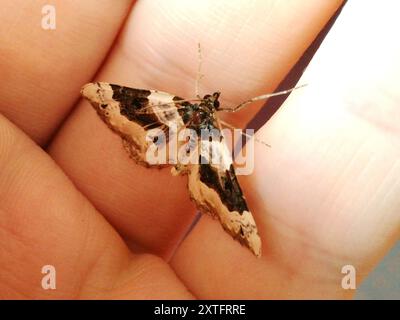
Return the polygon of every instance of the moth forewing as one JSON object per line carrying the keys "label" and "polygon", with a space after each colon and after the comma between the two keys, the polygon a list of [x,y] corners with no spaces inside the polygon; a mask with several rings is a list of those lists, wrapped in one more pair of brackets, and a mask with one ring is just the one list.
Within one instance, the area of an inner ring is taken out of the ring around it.
{"label": "moth forewing", "polygon": [[[165,140],[168,141],[170,133],[178,130],[184,126],[181,118],[173,101],[175,99],[180,100],[182,99],[161,91],[136,89],[111,84],[103,82],[88,83],[82,88],[81,93],[92,105],[103,120],[110,128],[124,139],[124,146],[132,158],[139,163],[146,166],[154,165],[154,163],[148,161],[146,154],[148,149],[155,141],[148,138],[152,129],[159,129],[163,130]],[[170,130],[171,125],[175,126],[176,130]]]}
{"label": "moth forewing", "polygon": [[248,207],[236,176],[232,161],[232,156],[225,142],[221,130],[220,137],[216,137],[215,134],[211,134],[212,140],[202,137],[199,164],[192,165],[190,170],[188,186],[192,200],[196,203],[197,207],[204,213],[209,213],[214,217],[218,218],[222,226],[229,234],[251,250],[257,256],[261,256],[261,240],[259,236],[255,221]]}

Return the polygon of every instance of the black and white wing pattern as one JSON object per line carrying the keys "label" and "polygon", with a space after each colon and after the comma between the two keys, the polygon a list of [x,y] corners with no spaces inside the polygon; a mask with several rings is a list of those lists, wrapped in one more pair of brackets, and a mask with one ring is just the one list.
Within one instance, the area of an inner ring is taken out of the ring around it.
{"label": "black and white wing pattern", "polygon": [[92,105],[102,119],[111,129],[122,137],[124,141],[124,145],[132,158],[137,162],[145,166],[153,165],[147,161],[146,152],[149,146],[154,143],[149,137],[149,131],[156,129],[161,129],[164,133],[167,141],[171,132],[175,133],[184,126],[183,120],[178,111],[178,101],[183,99],[164,92],[153,90],[136,89],[102,82],[87,83],[82,89],[81,93]]}
{"label": "black and white wing pattern", "polygon": [[[210,214],[218,219],[223,227],[230,235],[252,251],[257,257],[261,256],[261,240],[252,214],[248,208],[245,198],[237,179],[232,161],[231,155],[223,139],[218,139],[211,142],[202,140],[201,143],[201,151],[199,157],[199,164],[195,164],[191,165],[188,179],[188,186],[191,198],[194,201],[201,212]],[[205,159],[210,155],[209,150],[211,149],[214,154],[214,159],[218,159],[218,161],[212,161],[212,159]]]}
{"label": "black and white wing pattern", "polygon": [[[147,153],[149,147],[153,145],[158,138],[158,134],[148,135],[153,130],[163,131],[166,140],[162,146],[166,148],[169,140],[183,128],[190,128],[196,131],[213,129],[220,131],[214,113],[219,93],[215,93],[214,98],[208,94],[200,104],[192,104],[179,97],[163,92],[155,90],[146,90],[130,88],[103,82],[85,84],[80,92],[92,105],[105,123],[115,132],[123,138],[125,147],[132,158],[138,163],[147,167],[155,164],[148,160]],[[229,234],[251,250],[257,256],[261,256],[261,242],[254,219],[248,207],[234,171],[231,155],[223,139],[212,140],[203,140],[199,139],[200,151],[197,155],[199,161],[182,165],[178,163],[173,169],[173,173],[188,174],[188,187],[191,198],[201,212],[210,214],[219,219],[223,227]],[[209,157],[210,147],[219,160],[215,164]],[[208,109],[213,111],[208,115]]]}

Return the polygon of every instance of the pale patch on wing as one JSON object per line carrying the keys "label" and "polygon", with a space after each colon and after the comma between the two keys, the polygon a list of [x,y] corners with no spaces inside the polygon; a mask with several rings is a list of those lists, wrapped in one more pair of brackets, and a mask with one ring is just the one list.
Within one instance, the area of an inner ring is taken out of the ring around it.
{"label": "pale patch on wing", "polygon": [[162,123],[171,128],[176,127],[181,129],[184,125],[182,118],[179,114],[176,106],[174,100],[173,100],[175,96],[164,92],[158,91],[152,91],[148,98],[149,100],[149,105],[152,109],[152,111],[158,118]]}
{"label": "pale patch on wing", "polygon": [[247,247],[257,256],[261,256],[261,242],[254,219],[251,213],[248,209],[241,212],[237,210],[228,209],[227,205],[223,202],[220,194],[214,189],[201,181],[200,170],[200,165],[192,165],[191,168],[188,179],[188,186],[191,198],[196,204],[199,209],[204,213],[208,213],[215,217],[217,217],[223,227],[232,237],[236,239],[242,244]]}
{"label": "pale patch on wing", "polygon": [[232,159],[231,153],[228,147],[224,141],[224,137],[221,141],[214,140],[210,141],[206,140],[201,140],[200,145],[200,153],[204,159],[205,162],[210,164],[219,171],[229,170],[233,162]]}
{"label": "pale patch on wing", "polygon": [[[163,130],[167,141],[169,138],[169,134],[175,134],[175,132],[184,126],[183,120],[180,116],[173,100],[175,96],[164,92],[148,90],[134,89],[101,82],[87,84],[82,88],[81,92],[84,97],[88,99],[102,119],[111,129],[119,134],[125,140],[124,145],[131,157],[139,163],[146,166],[151,165],[146,159],[146,152],[151,144],[153,144],[150,130],[153,128],[158,128]],[[166,145],[159,148],[166,148]],[[122,92],[121,91],[125,92],[125,96]]]}

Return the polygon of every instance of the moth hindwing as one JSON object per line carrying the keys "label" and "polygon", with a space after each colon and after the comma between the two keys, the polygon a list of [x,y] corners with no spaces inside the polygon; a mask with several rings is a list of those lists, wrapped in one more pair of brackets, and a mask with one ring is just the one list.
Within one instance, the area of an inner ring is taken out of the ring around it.
{"label": "moth hindwing", "polygon": [[[157,143],[157,150],[172,150],[168,147],[183,130],[189,130],[195,137],[193,142],[189,135],[187,141],[178,143],[177,149],[181,150],[184,144],[183,158],[178,156],[171,161],[175,165],[172,172],[176,174],[188,174],[188,187],[191,198],[201,212],[210,214],[214,217],[218,218],[223,227],[230,235],[252,251],[257,256],[261,256],[261,242],[254,219],[249,209],[237,179],[232,162],[232,158],[221,134],[221,128],[217,117],[219,92],[205,96],[201,99],[187,100],[161,91],[136,89],[102,82],[85,84],[80,92],[92,105],[105,123],[124,140],[124,144],[131,157],[138,163],[145,166],[162,165],[172,164],[168,161],[160,163],[149,160],[149,150]],[[162,133],[163,141],[159,141],[159,135],[151,135],[154,130]],[[217,136],[217,140],[209,136],[203,137],[205,131]],[[193,152],[192,142],[198,147],[199,153]],[[215,164],[210,158],[220,159]],[[168,153],[169,160],[172,155]]]}

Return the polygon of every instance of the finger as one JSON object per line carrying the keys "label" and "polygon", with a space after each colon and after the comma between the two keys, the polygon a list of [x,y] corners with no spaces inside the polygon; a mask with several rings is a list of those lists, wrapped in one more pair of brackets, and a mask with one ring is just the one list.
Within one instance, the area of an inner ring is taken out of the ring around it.
{"label": "finger", "polygon": [[44,5],[41,1],[29,1],[19,0],[4,3],[0,15],[0,30],[1,46],[0,73],[3,75],[0,88],[0,111],[33,138],[38,144],[45,144],[68,113],[78,97],[81,84],[90,79],[104,58],[130,6],[130,1],[104,1],[100,2],[93,0],[81,2],[61,1],[53,1],[52,5],[55,9],[55,30],[45,30],[42,26],[42,20],[47,21],[47,11],[41,12]]}
{"label": "finger", "polygon": [[[354,291],[342,289],[342,268],[348,264],[355,267],[358,284],[368,273],[377,261],[399,237],[399,185],[400,168],[398,164],[400,135],[398,102],[400,98],[395,84],[400,72],[398,58],[400,46],[387,37],[381,37],[399,28],[394,9],[388,5],[377,8],[373,1],[348,3],[311,63],[301,83],[309,83],[306,88],[294,92],[270,122],[261,129],[258,137],[271,143],[271,149],[256,145],[254,174],[243,185],[260,229],[263,243],[263,259],[257,260],[240,255],[221,239],[216,237],[210,221],[202,221],[182,244],[172,262],[174,269],[191,291],[201,298],[254,297],[277,298],[333,298],[351,296]],[[203,261],[203,268],[209,270],[206,276],[198,269],[189,267],[187,261],[194,265],[199,261]],[[214,285],[210,288],[204,284],[206,280]],[[218,286],[227,290],[216,292]]]}
{"label": "finger", "polygon": [[[257,178],[261,173],[270,176],[273,180],[277,178],[277,172],[286,172],[287,176],[278,178],[279,182],[266,193],[270,200],[270,209],[274,208],[282,194],[292,195],[292,203],[287,203],[284,210],[280,210],[280,218],[291,222],[292,226],[299,226],[328,251],[346,258],[349,264],[356,266],[361,278],[365,276],[399,236],[400,219],[398,215],[399,205],[398,197],[400,192],[398,175],[400,168],[398,164],[400,139],[399,110],[397,106],[400,100],[400,96],[394,81],[400,74],[400,65],[397,58],[400,51],[400,46],[382,35],[388,34],[399,25],[392,13],[395,5],[387,4],[378,11],[372,1],[363,2],[363,13],[359,13],[360,3],[347,4],[343,15],[316,56],[301,82],[310,84],[304,91],[295,93],[291,100],[259,134],[273,138],[277,147],[268,157],[253,181],[255,186],[262,187]],[[375,17],[379,27],[370,25],[370,20]],[[297,208],[296,215],[290,214],[295,211],[292,205]],[[357,37],[357,43],[352,42]]]}
{"label": "finger", "polygon": [[[233,106],[257,95],[272,91],[288,72],[342,2],[313,0],[306,3],[294,2],[256,1],[251,3],[226,1],[202,1],[197,4],[175,0],[166,2],[149,1],[136,5],[134,18],[129,20],[121,41],[122,50],[114,50],[115,62],[112,67],[122,70],[128,65],[131,72],[119,74],[118,80],[133,83],[132,74],[135,74],[134,85],[146,88],[155,88],[176,94],[183,97],[194,97],[195,89],[195,81],[198,71],[198,43],[202,49],[202,75],[200,93],[207,94],[218,90],[222,92],[222,105]],[[224,115],[236,126],[243,127],[253,116],[262,104],[262,101],[235,115]],[[106,65],[105,71],[109,70]]]}
{"label": "finger", "polygon": [[[185,298],[191,297],[167,264],[160,259],[152,256],[133,256],[116,232],[79,192],[47,155],[4,117],[0,117],[0,212],[0,287],[1,297],[9,299],[78,298]],[[42,268],[49,265],[55,268],[55,290],[46,290],[42,286],[43,273]]]}
{"label": "finger", "polygon": [[[204,66],[203,73],[207,74],[207,82],[203,83],[205,90],[212,87],[232,93],[242,85],[250,96],[261,89],[260,83],[274,83],[276,76],[282,78],[307,45],[337,6],[338,2],[314,1],[315,7],[298,3],[290,8],[282,2],[274,7],[270,1],[257,1],[253,7],[244,3],[235,6],[229,1],[212,2],[146,1],[137,3],[115,47],[98,76],[98,80],[127,85],[131,87],[157,89],[188,97],[193,96],[197,65],[197,42],[202,43]],[[171,178],[167,170],[150,170],[135,166],[121,148],[119,141],[99,120],[85,101],[60,133],[51,148],[51,154],[80,188],[125,238],[148,250],[162,254],[170,254],[186,233],[195,215],[193,206],[188,199],[185,179]],[[281,56],[271,49],[284,44],[280,36],[293,41]],[[307,18],[300,19],[295,32],[289,31],[287,24],[294,23],[300,14],[307,12]],[[285,66],[270,72],[265,70],[270,66],[270,61]],[[264,36],[272,32],[281,35],[270,41]],[[245,80],[249,74],[251,80],[238,81],[239,74]],[[270,11],[271,18],[264,19]],[[260,46],[256,51],[254,45]]]}
{"label": "finger", "polygon": [[82,105],[62,128],[49,150],[51,155],[81,190],[133,248],[135,252],[146,250],[165,256],[169,256],[179,240],[187,231],[195,215],[194,207],[189,200],[184,177],[177,177],[171,178],[170,170],[150,169],[137,165],[129,157],[124,149],[120,138],[110,132],[108,128],[98,119],[90,105]]}

